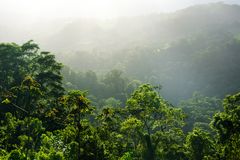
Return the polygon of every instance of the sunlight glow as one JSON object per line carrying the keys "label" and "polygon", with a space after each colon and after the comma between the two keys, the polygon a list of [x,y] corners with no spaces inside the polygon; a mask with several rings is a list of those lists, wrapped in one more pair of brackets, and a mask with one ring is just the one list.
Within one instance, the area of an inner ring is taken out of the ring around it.
{"label": "sunlight glow", "polygon": [[81,17],[104,18],[102,19],[111,18],[125,16],[131,16],[142,15],[151,13],[170,12],[189,6],[194,4],[201,3],[215,2],[220,0],[204,0],[200,1],[196,0],[143,0],[0,0],[0,14],[24,15],[29,17],[36,18],[52,18],[75,17]]}

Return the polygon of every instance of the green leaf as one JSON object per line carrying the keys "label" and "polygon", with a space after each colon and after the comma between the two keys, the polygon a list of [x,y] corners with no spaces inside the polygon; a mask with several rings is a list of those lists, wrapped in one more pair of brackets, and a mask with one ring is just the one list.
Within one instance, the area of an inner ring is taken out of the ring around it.
{"label": "green leaf", "polygon": [[12,102],[7,98],[3,101],[1,102],[4,104],[10,104]]}

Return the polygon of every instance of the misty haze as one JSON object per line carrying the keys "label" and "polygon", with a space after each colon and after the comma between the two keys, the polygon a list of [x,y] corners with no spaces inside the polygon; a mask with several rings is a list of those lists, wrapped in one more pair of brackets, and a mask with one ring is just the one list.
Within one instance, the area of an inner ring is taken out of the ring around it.
{"label": "misty haze", "polygon": [[225,160],[240,160],[240,0],[227,0],[219,2],[218,0],[184,0],[180,1],[174,0],[165,1],[161,0],[91,0],[87,1],[79,0],[21,0],[0,0],[0,154],[0,160],[81,160]]}

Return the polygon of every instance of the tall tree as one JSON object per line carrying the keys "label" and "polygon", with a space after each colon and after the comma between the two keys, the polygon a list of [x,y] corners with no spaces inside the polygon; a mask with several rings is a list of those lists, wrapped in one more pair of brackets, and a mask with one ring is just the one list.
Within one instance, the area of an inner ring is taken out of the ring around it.
{"label": "tall tree", "polygon": [[30,76],[35,79],[39,84],[40,82],[41,87],[45,92],[46,96],[51,97],[58,97],[63,95],[64,90],[62,86],[62,77],[60,72],[62,67],[62,65],[55,60],[55,56],[47,52],[40,52],[37,44],[32,41],[29,41],[20,46],[14,43],[4,44],[0,44],[0,69],[1,67],[0,74],[0,89],[4,91],[9,90],[11,87],[20,85],[22,81],[23,81],[25,77]]}
{"label": "tall tree", "polygon": [[216,130],[218,138],[218,146],[219,152],[221,159],[228,160],[238,160],[240,156],[240,152],[239,148],[240,144],[240,93],[231,96],[227,96],[223,101],[224,111],[216,114],[213,119],[212,124],[213,128]]}
{"label": "tall tree", "polygon": [[[184,116],[180,110],[173,107],[166,101],[160,96],[153,86],[147,84],[139,86],[132,95],[127,102],[127,112],[129,113],[129,117],[122,124],[122,129],[126,130],[127,132],[131,130],[135,130],[134,133],[141,137],[139,140],[132,143],[139,143],[133,146],[141,145],[143,148],[142,153],[144,153],[143,156],[144,159],[150,159],[155,160],[157,155],[164,159],[173,158],[172,155],[177,155],[180,150],[181,146],[182,136],[183,134],[181,128],[183,124],[183,120]],[[175,160],[178,156],[174,157]]]}

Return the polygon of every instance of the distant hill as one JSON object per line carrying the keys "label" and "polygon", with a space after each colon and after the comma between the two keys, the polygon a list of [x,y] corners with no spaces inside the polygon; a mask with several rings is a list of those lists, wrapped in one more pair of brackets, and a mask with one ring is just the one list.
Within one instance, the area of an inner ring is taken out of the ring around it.
{"label": "distant hill", "polygon": [[102,50],[119,49],[144,45],[150,45],[168,42],[203,32],[210,32],[218,30],[223,30],[234,34],[239,32],[240,20],[240,6],[221,3],[211,3],[213,4],[198,5],[194,6],[168,14],[156,14],[133,17],[125,17],[107,20],[85,19],[58,19],[42,23],[42,19],[33,23],[30,23],[26,26],[20,24],[17,28],[14,24],[13,17],[5,17],[1,15],[2,22],[0,22],[0,41],[9,40],[20,42],[26,41],[28,39],[33,39],[41,44],[43,48],[49,49],[56,52],[87,50],[98,49]]}
{"label": "distant hill", "polygon": [[[211,4],[194,6],[168,14],[155,14],[143,16],[118,18],[104,21],[93,19],[78,19],[58,20],[44,24],[38,23],[27,28],[30,36],[42,46],[40,47],[56,52],[59,60],[76,70],[84,71],[89,70],[99,71],[103,72],[114,68],[123,70],[128,75],[134,78],[147,82],[163,85],[163,94],[174,102],[178,102],[179,99],[184,99],[190,97],[194,91],[199,91],[209,96],[217,96],[222,97],[230,93],[236,92],[240,90],[240,41],[240,6],[221,3],[213,3]],[[21,29],[15,31],[4,24],[0,24],[0,35],[4,40],[4,36],[16,37],[21,37]],[[26,35],[22,35],[26,40]]]}
{"label": "distant hill", "polygon": [[211,32],[222,31],[235,34],[240,32],[240,6],[236,5],[229,5],[221,3],[212,3],[214,4],[202,5],[198,5],[191,7],[169,14],[157,14],[126,18],[121,18],[104,21],[101,21],[93,19],[78,19],[64,25],[61,30],[43,38],[41,43],[50,48],[58,51],[102,49],[116,49],[120,49],[129,47],[153,44],[158,43],[156,44],[172,41],[189,36],[194,36],[194,34],[201,34],[201,32]]}

